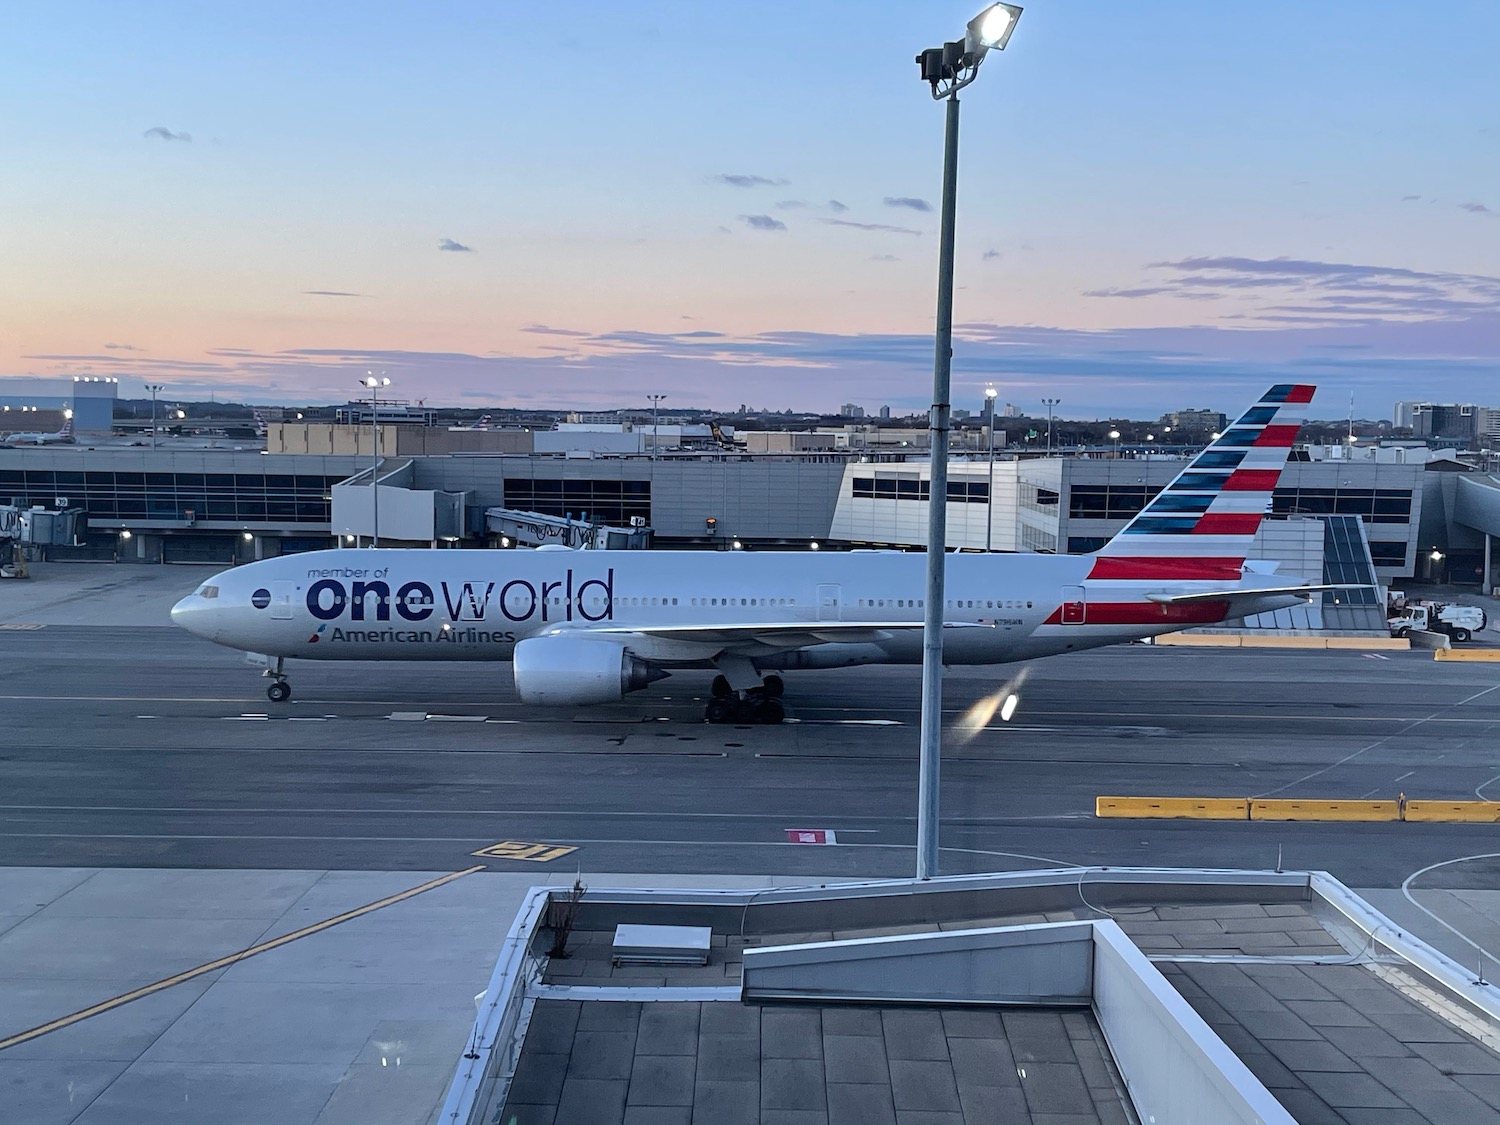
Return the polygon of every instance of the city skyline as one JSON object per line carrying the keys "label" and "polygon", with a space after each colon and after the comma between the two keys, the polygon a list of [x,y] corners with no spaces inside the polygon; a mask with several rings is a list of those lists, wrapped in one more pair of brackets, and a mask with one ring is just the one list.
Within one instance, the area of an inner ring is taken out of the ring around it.
{"label": "city skyline", "polygon": [[[929,400],[941,114],[917,79],[914,52],[957,34],[979,4],[861,5],[766,4],[754,14],[668,3],[547,11],[476,4],[265,4],[248,11],[82,4],[17,12],[1,91],[29,111],[0,120],[1,200],[21,221],[1,230],[0,375],[120,377],[124,396],[161,381],[174,396],[302,403],[348,398],[367,367],[385,370],[400,398],[582,410],[663,393],[713,409],[748,400],[832,412],[844,401],[921,411]],[[1105,418],[1241,400],[1280,380],[1321,385],[1315,413],[1383,418],[1399,398],[1481,402],[1500,365],[1500,82],[1490,61],[1500,41],[1500,10],[1474,0],[1420,13],[1392,4],[1260,5],[1251,24],[1243,12],[1160,0],[1137,5],[1035,3],[963,101],[954,401],[978,401],[989,382],[1018,405],[1052,397]]]}

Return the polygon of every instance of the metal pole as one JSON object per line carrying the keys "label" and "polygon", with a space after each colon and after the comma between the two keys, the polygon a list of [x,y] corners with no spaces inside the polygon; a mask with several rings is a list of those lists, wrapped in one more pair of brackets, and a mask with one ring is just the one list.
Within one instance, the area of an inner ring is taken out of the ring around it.
{"label": "metal pole", "polygon": [[947,100],[938,293],[936,321],[933,404],[930,417],[931,459],[923,651],[919,767],[919,799],[916,858],[916,878],[926,880],[938,874],[940,797],[942,657],[944,620],[948,434],[950,423],[950,388],[959,102],[955,92]]}
{"label": "metal pole", "polygon": [[995,452],[994,429],[994,413],[995,399],[991,398],[990,403],[989,446],[986,521],[986,553],[992,552],[993,483],[994,458]]}
{"label": "metal pole", "polygon": [[372,541],[372,547],[379,547],[378,495],[378,384],[371,387],[372,395]]}

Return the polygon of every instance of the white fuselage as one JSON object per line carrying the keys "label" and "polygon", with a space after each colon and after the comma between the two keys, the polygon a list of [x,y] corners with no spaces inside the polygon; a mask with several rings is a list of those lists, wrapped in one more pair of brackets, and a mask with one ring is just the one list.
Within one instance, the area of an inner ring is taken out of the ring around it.
{"label": "white fuselage", "polygon": [[[337,549],[266,560],[222,572],[173,609],[174,622],[219,644],[276,657],[336,660],[509,660],[517,643],[530,637],[569,632],[606,636],[655,664],[684,666],[705,664],[726,651],[748,656],[763,668],[831,667],[875,663],[920,663],[926,556],[891,552],[757,552]],[[1110,590],[1108,612],[1097,620],[1083,608],[1093,556],[955,554],[946,560],[945,663],[998,663],[1109,644],[1223,619],[1222,603],[1196,607],[1190,616],[1146,600],[1145,591]],[[801,624],[808,628],[806,645],[762,644],[745,635],[762,626],[782,637]]]}

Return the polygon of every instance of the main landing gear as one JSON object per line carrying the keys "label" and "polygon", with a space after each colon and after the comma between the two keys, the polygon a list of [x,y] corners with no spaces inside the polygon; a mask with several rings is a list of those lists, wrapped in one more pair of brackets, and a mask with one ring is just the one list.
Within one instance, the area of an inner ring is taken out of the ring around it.
{"label": "main landing gear", "polygon": [[269,700],[274,703],[285,703],[291,698],[292,690],[284,671],[284,660],[280,657],[276,657],[273,667],[268,667],[262,672],[263,676],[271,679],[272,683],[267,686],[266,693]]}
{"label": "main landing gear", "polygon": [[712,696],[705,709],[705,720],[712,724],[753,723],[767,725],[781,724],[785,717],[785,711],[781,702],[784,686],[782,678],[774,674],[764,677],[759,686],[736,690],[726,675],[715,676],[711,689]]}

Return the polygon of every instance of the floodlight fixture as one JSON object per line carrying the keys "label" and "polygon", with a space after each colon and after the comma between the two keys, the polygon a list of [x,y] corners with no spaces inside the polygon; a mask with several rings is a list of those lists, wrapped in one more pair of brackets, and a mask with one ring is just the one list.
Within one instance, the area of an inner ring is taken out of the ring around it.
{"label": "floodlight fixture", "polygon": [[1107,436],[1112,440],[1118,441],[1122,434],[1117,430],[1110,430]]}
{"label": "floodlight fixture", "polygon": [[1020,6],[1003,3],[995,3],[983,11],[968,23],[964,42],[967,52],[976,56],[976,60],[989,50],[1004,50],[1022,11]]}
{"label": "floodlight fixture", "polygon": [[984,393],[985,397],[990,400],[994,400],[998,395],[998,390],[993,386],[987,386]]}

